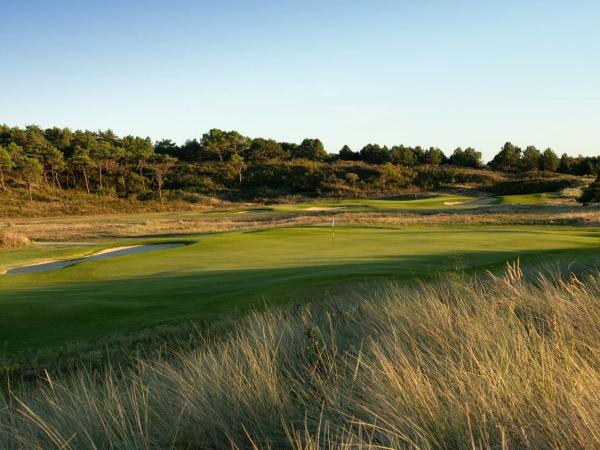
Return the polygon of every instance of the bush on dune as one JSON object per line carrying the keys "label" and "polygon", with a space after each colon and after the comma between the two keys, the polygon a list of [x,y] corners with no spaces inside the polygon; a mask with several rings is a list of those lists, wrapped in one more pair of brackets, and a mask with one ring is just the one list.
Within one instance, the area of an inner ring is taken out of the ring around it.
{"label": "bush on dune", "polygon": [[587,205],[596,203],[600,203],[600,178],[597,177],[596,180],[584,189],[581,195],[577,200],[585,205]]}
{"label": "bush on dune", "polygon": [[83,374],[65,380],[48,380],[31,392],[17,392],[0,401],[0,448],[304,448],[507,448],[597,448],[600,444],[600,353],[600,302],[600,276],[594,275],[581,280],[574,277],[540,277],[527,282],[517,267],[510,267],[504,276],[480,280],[456,276],[411,289],[386,284],[366,300],[256,313],[244,320],[233,334],[216,343],[199,344],[198,349],[161,361],[143,361],[124,374],[107,373],[100,377]]}
{"label": "bush on dune", "polygon": [[548,192],[555,192],[578,184],[578,180],[574,179],[573,177],[563,176],[564,177],[546,178],[542,177],[538,178],[528,178],[509,180],[497,183],[488,189],[495,195],[523,195]]}

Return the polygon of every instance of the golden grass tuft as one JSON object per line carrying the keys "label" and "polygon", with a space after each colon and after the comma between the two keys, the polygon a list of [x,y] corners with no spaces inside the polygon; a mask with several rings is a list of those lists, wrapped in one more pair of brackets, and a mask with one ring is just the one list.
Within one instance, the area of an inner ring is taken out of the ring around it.
{"label": "golden grass tuft", "polygon": [[119,374],[110,371],[100,376],[87,373],[56,380],[49,377],[35,389],[9,394],[3,404],[0,396],[0,447],[8,449],[169,448],[348,448],[460,448],[599,448],[600,439],[600,276],[596,274],[584,277],[540,275],[528,282],[517,266],[511,266],[503,276],[491,276],[485,280],[451,276],[438,282],[411,288],[387,284],[341,303],[258,312],[243,320],[235,332],[216,342],[199,342],[196,351],[175,354],[168,360],[140,361],[135,368]]}
{"label": "golden grass tuft", "polygon": [[8,229],[10,230],[0,230],[0,248],[7,249],[11,249],[25,247],[31,245],[31,241],[24,235],[15,231]]}

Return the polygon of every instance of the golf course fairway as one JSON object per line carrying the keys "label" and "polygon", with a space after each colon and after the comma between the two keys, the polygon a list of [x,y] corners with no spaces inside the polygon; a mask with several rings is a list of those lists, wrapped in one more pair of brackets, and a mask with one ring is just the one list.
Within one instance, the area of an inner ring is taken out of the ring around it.
{"label": "golf course fairway", "polygon": [[[589,264],[600,258],[600,232],[594,228],[457,226],[453,227],[407,227],[393,228],[353,226],[335,228],[335,240],[330,226],[302,227],[206,234],[178,240],[155,240],[151,243],[181,242],[188,245],[154,252],[86,262],[50,272],[5,276],[0,276],[0,351],[8,355],[134,332],[147,327],[190,320],[211,320],[268,304],[309,301],[352,289],[371,279],[405,281],[433,276],[445,271],[473,271],[494,270],[519,257],[522,264],[585,261]],[[42,247],[3,252],[0,268],[49,259],[77,257],[110,247],[149,244],[148,240],[131,240],[68,248]]]}

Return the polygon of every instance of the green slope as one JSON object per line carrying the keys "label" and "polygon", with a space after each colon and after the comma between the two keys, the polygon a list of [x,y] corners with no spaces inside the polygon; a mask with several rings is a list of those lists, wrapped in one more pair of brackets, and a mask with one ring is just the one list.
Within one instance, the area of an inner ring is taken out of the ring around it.
{"label": "green slope", "polygon": [[556,196],[556,194],[550,193],[540,193],[536,194],[510,195],[499,196],[494,203],[498,205],[540,205],[550,203]]}
{"label": "green slope", "polygon": [[[520,257],[524,263],[556,260],[579,261],[595,259],[599,249],[598,231],[594,230],[559,229],[539,227],[410,227],[402,228],[346,227],[335,229],[335,244],[329,227],[298,227],[249,232],[220,233],[193,237],[187,247],[85,263],[54,272],[26,275],[0,276],[0,349],[8,353],[49,347],[77,340],[89,341],[100,337],[134,331],[148,326],[190,319],[208,320],[268,303],[312,300],[323,296],[325,291],[342,292],[366,280],[381,279],[406,280],[455,269],[478,270],[500,267],[505,261]],[[74,253],[83,249],[39,249],[3,253],[2,264],[44,259],[59,252]]]}

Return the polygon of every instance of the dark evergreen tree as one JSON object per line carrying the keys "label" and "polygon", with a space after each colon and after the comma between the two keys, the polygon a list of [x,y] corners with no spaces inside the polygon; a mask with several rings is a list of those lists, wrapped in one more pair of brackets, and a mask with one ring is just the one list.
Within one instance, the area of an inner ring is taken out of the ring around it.
{"label": "dark evergreen tree", "polygon": [[560,162],[560,160],[556,154],[552,149],[548,148],[543,152],[540,161],[540,169],[545,171],[556,172]]}
{"label": "dark evergreen tree", "polygon": [[560,159],[559,165],[557,169],[558,172],[561,173],[566,174],[571,173],[571,160],[567,154],[563,153]]}
{"label": "dark evergreen tree", "polygon": [[449,163],[458,166],[467,167],[478,168],[482,166],[481,160],[482,156],[481,152],[476,151],[474,148],[469,147],[463,150],[462,148],[458,147],[449,158]]}
{"label": "dark evergreen tree", "polygon": [[521,160],[521,166],[523,170],[528,171],[532,171],[540,169],[541,156],[541,152],[534,146],[528,146],[523,152]]}
{"label": "dark evergreen tree", "polygon": [[347,145],[345,145],[340,149],[339,154],[339,159],[347,161],[354,161],[358,159],[359,155],[351,150],[351,148]]}
{"label": "dark evergreen tree", "polygon": [[491,168],[498,170],[505,171],[513,171],[519,169],[520,163],[521,149],[510,142],[506,142],[498,154],[495,155],[493,159],[489,164]]}
{"label": "dark evergreen tree", "polygon": [[318,139],[304,139],[301,144],[292,151],[292,157],[299,158],[317,161],[327,159],[328,155],[324,148],[322,142]]}
{"label": "dark evergreen tree", "polygon": [[360,150],[360,159],[365,162],[373,164],[383,164],[391,162],[391,156],[390,152],[387,147],[384,146],[382,147],[376,144],[368,144]]}
{"label": "dark evergreen tree", "polygon": [[269,160],[284,159],[289,156],[283,149],[281,145],[274,140],[270,139],[257,138],[252,140],[252,142],[246,153],[248,161],[264,161]]}
{"label": "dark evergreen tree", "polygon": [[418,163],[418,159],[413,149],[401,145],[392,147],[390,151],[391,161],[395,164],[406,166],[413,166]]}

